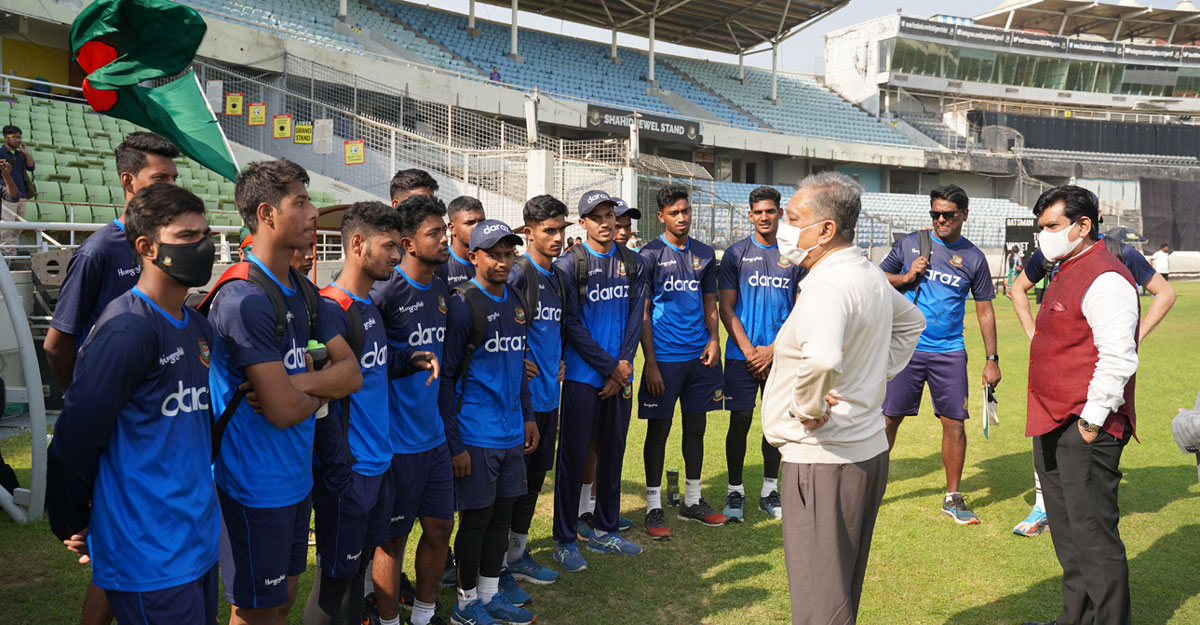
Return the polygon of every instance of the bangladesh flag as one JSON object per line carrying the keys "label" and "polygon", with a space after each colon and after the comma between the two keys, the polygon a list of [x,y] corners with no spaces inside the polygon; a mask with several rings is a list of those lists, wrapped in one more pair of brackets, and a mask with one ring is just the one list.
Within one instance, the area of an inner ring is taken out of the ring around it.
{"label": "bangladesh flag", "polygon": [[[69,39],[72,55],[87,74],[83,84],[83,92],[89,104],[97,111],[131,122],[168,138],[186,155],[230,180],[236,179],[238,167],[223,133],[200,87],[199,80],[189,66],[206,32],[206,23],[194,9],[168,0],[97,0],[81,11],[71,26]],[[173,78],[172,82],[156,87],[144,87],[142,82]]]}

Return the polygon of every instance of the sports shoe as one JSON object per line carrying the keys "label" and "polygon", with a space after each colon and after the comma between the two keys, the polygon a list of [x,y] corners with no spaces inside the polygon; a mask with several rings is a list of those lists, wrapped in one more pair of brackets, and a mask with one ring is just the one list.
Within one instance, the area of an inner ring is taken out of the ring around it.
{"label": "sports shoe", "polygon": [[727,494],[725,507],[722,513],[731,521],[740,522],[744,522],[744,495],[737,491],[732,491]]}
{"label": "sports shoe", "polygon": [[527,549],[518,561],[508,563],[508,570],[514,578],[539,585],[550,584],[557,580],[560,574],[556,571],[543,567],[533,559]]}
{"label": "sports shoe", "polygon": [[[447,622],[443,619],[435,614],[431,618],[428,625],[447,625]],[[413,625],[411,617],[403,621],[404,625]]]}
{"label": "sports shoe", "polygon": [[378,625],[379,621],[378,604],[374,591],[364,596],[361,621],[362,625]]}
{"label": "sports shoe", "polygon": [[499,578],[498,593],[503,596],[510,603],[515,606],[522,606],[532,601],[530,595],[521,588],[516,582],[512,574],[509,570],[506,569],[501,571]]}
{"label": "sports shoe", "polygon": [[585,541],[591,537],[593,533],[593,523],[594,517],[593,513],[584,513],[578,517],[577,528],[577,535],[580,540],[585,540]]}
{"label": "sports shoe", "polygon": [[587,569],[587,563],[579,552],[576,542],[566,543],[556,543],[552,558],[567,572],[577,572]]}
{"label": "sports shoe", "polygon": [[608,553],[632,556],[639,555],[642,551],[642,547],[621,537],[619,533],[609,533],[602,536],[593,535],[588,541],[586,547],[591,551],[601,553]]}
{"label": "sports shoe", "polygon": [[622,532],[629,531],[633,526],[633,521],[625,517],[621,516],[618,521],[618,531]]}
{"label": "sports shoe", "polygon": [[943,512],[952,517],[957,524],[969,525],[978,524],[979,520],[975,514],[970,510],[961,494],[954,494],[948,499],[943,500],[942,508]]}
{"label": "sports shoe", "polygon": [[656,540],[671,540],[671,529],[666,525],[665,518],[665,514],[662,508],[653,508],[646,513],[644,524],[646,533]]}
{"label": "sports shoe", "polygon": [[399,584],[399,588],[398,599],[399,605],[410,609],[414,606],[415,598],[415,588],[408,577],[406,573],[402,572]]}
{"label": "sports shoe", "polygon": [[457,600],[452,612],[451,621],[452,625],[501,625],[487,610],[482,602],[478,600],[473,600],[464,608],[459,608]]}
{"label": "sports shoe", "polygon": [[782,519],[782,508],[780,496],[777,491],[772,490],[766,497],[759,497],[759,509],[776,519]]}
{"label": "sports shoe", "polygon": [[440,584],[441,587],[450,587],[452,588],[457,586],[457,572],[455,560],[452,551],[448,551],[447,561]]}
{"label": "sports shoe", "polygon": [[1049,528],[1048,518],[1044,510],[1040,506],[1034,505],[1026,519],[1016,525],[1013,530],[1014,534],[1030,537],[1036,537]]}
{"label": "sports shoe", "polygon": [[720,526],[725,524],[730,520],[725,515],[718,513],[702,498],[696,504],[690,505],[681,505],[677,514],[680,519],[694,521],[698,521],[709,526]]}
{"label": "sports shoe", "polygon": [[490,616],[497,621],[507,622],[512,625],[528,625],[537,620],[537,613],[515,606],[506,599],[503,594],[497,594],[487,603],[483,607]]}

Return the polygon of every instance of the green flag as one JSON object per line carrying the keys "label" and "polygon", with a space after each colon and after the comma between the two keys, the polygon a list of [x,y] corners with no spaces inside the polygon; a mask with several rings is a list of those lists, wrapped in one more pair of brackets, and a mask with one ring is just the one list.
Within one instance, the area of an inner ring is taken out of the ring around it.
{"label": "green flag", "polygon": [[[98,0],[83,9],[71,26],[69,40],[73,56],[87,74],[83,84],[84,96],[95,110],[133,123],[164,136],[176,144],[184,154],[230,180],[235,180],[238,168],[222,130],[203,93],[194,72],[188,68],[206,31],[206,24],[194,9],[166,0]],[[141,83],[175,77],[171,82],[154,88],[144,87]]]}

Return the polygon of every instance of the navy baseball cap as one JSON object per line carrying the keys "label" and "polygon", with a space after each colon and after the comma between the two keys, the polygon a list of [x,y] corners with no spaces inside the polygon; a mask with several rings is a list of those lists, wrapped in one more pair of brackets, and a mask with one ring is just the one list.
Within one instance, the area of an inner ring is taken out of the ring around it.
{"label": "navy baseball cap", "polygon": [[622,199],[618,197],[612,197],[612,199],[616,204],[615,211],[615,216],[619,217],[627,215],[634,219],[641,219],[641,214],[639,210],[631,207]]}
{"label": "navy baseball cap", "polygon": [[489,249],[502,242],[506,241],[511,243],[515,246],[523,243],[522,239],[512,231],[508,225],[498,220],[484,220],[475,226],[470,236],[469,249],[473,251],[480,249]]}
{"label": "navy baseball cap", "polygon": [[600,190],[592,190],[583,194],[578,204],[578,210],[581,217],[585,216],[591,212],[601,204],[606,203],[617,205],[617,200],[605,192]]}

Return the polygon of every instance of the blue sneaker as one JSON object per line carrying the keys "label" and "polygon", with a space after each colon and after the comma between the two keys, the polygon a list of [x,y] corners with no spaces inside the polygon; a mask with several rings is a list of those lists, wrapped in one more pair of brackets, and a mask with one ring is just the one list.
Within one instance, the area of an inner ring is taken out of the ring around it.
{"label": "blue sneaker", "polygon": [[522,606],[532,601],[530,595],[521,588],[516,582],[512,573],[508,570],[502,570],[499,577],[499,581],[498,592],[510,603],[515,606]]}
{"label": "blue sneaker", "polygon": [[587,569],[587,563],[579,552],[576,542],[566,543],[556,543],[552,558],[561,565],[566,572],[577,572]]}
{"label": "blue sneaker", "polygon": [[942,511],[953,518],[957,524],[969,525],[979,524],[979,519],[967,505],[962,495],[957,493],[948,498],[944,499],[942,506]]}
{"label": "blue sneaker", "polygon": [[759,508],[775,519],[782,519],[782,510],[781,499],[778,491],[773,490],[765,497],[759,497]]}
{"label": "blue sneaker", "polygon": [[1027,518],[1013,528],[1013,534],[1029,537],[1036,537],[1049,528],[1048,519],[1044,510],[1040,506],[1034,505]]}
{"label": "blue sneaker", "polygon": [[726,503],[722,513],[733,522],[744,522],[744,506],[745,496],[740,492],[736,491],[732,491],[727,494]]}
{"label": "blue sneaker", "polygon": [[623,532],[630,530],[633,526],[633,520],[623,517],[619,517],[618,526],[618,531]]}
{"label": "blue sneaker", "polygon": [[538,618],[535,613],[516,606],[511,603],[501,594],[497,594],[487,603],[483,606],[487,613],[495,620],[509,623],[512,625],[528,625],[534,622]]}
{"label": "blue sneaker", "polygon": [[540,585],[550,584],[556,581],[560,574],[556,571],[543,567],[533,559],[527,549],[518,561],[508,563],[508,570],[514,578]]}
{"label": "blue sneaker", "polygon": [[642,547],[621,537],[619,533],[608,533],[601,536],[594,536],[587,541],[587,549],[594,552],[618,554],[630,556],[636,556],[642,552]]}
{"label": "blue sneaker", "polygon": [[577,535],[579,539],[585,541],[591,538],[593,531],[593,525],[594,515],[591,513],[584,513],[578,517],[577,528]]}
{"label": "blue sneaker", "polygon": [[459,608],[457,600],[451,616],[451,623],[454,625],[502,625],[492,617],[479,600],[471,601],[465,608]]}

